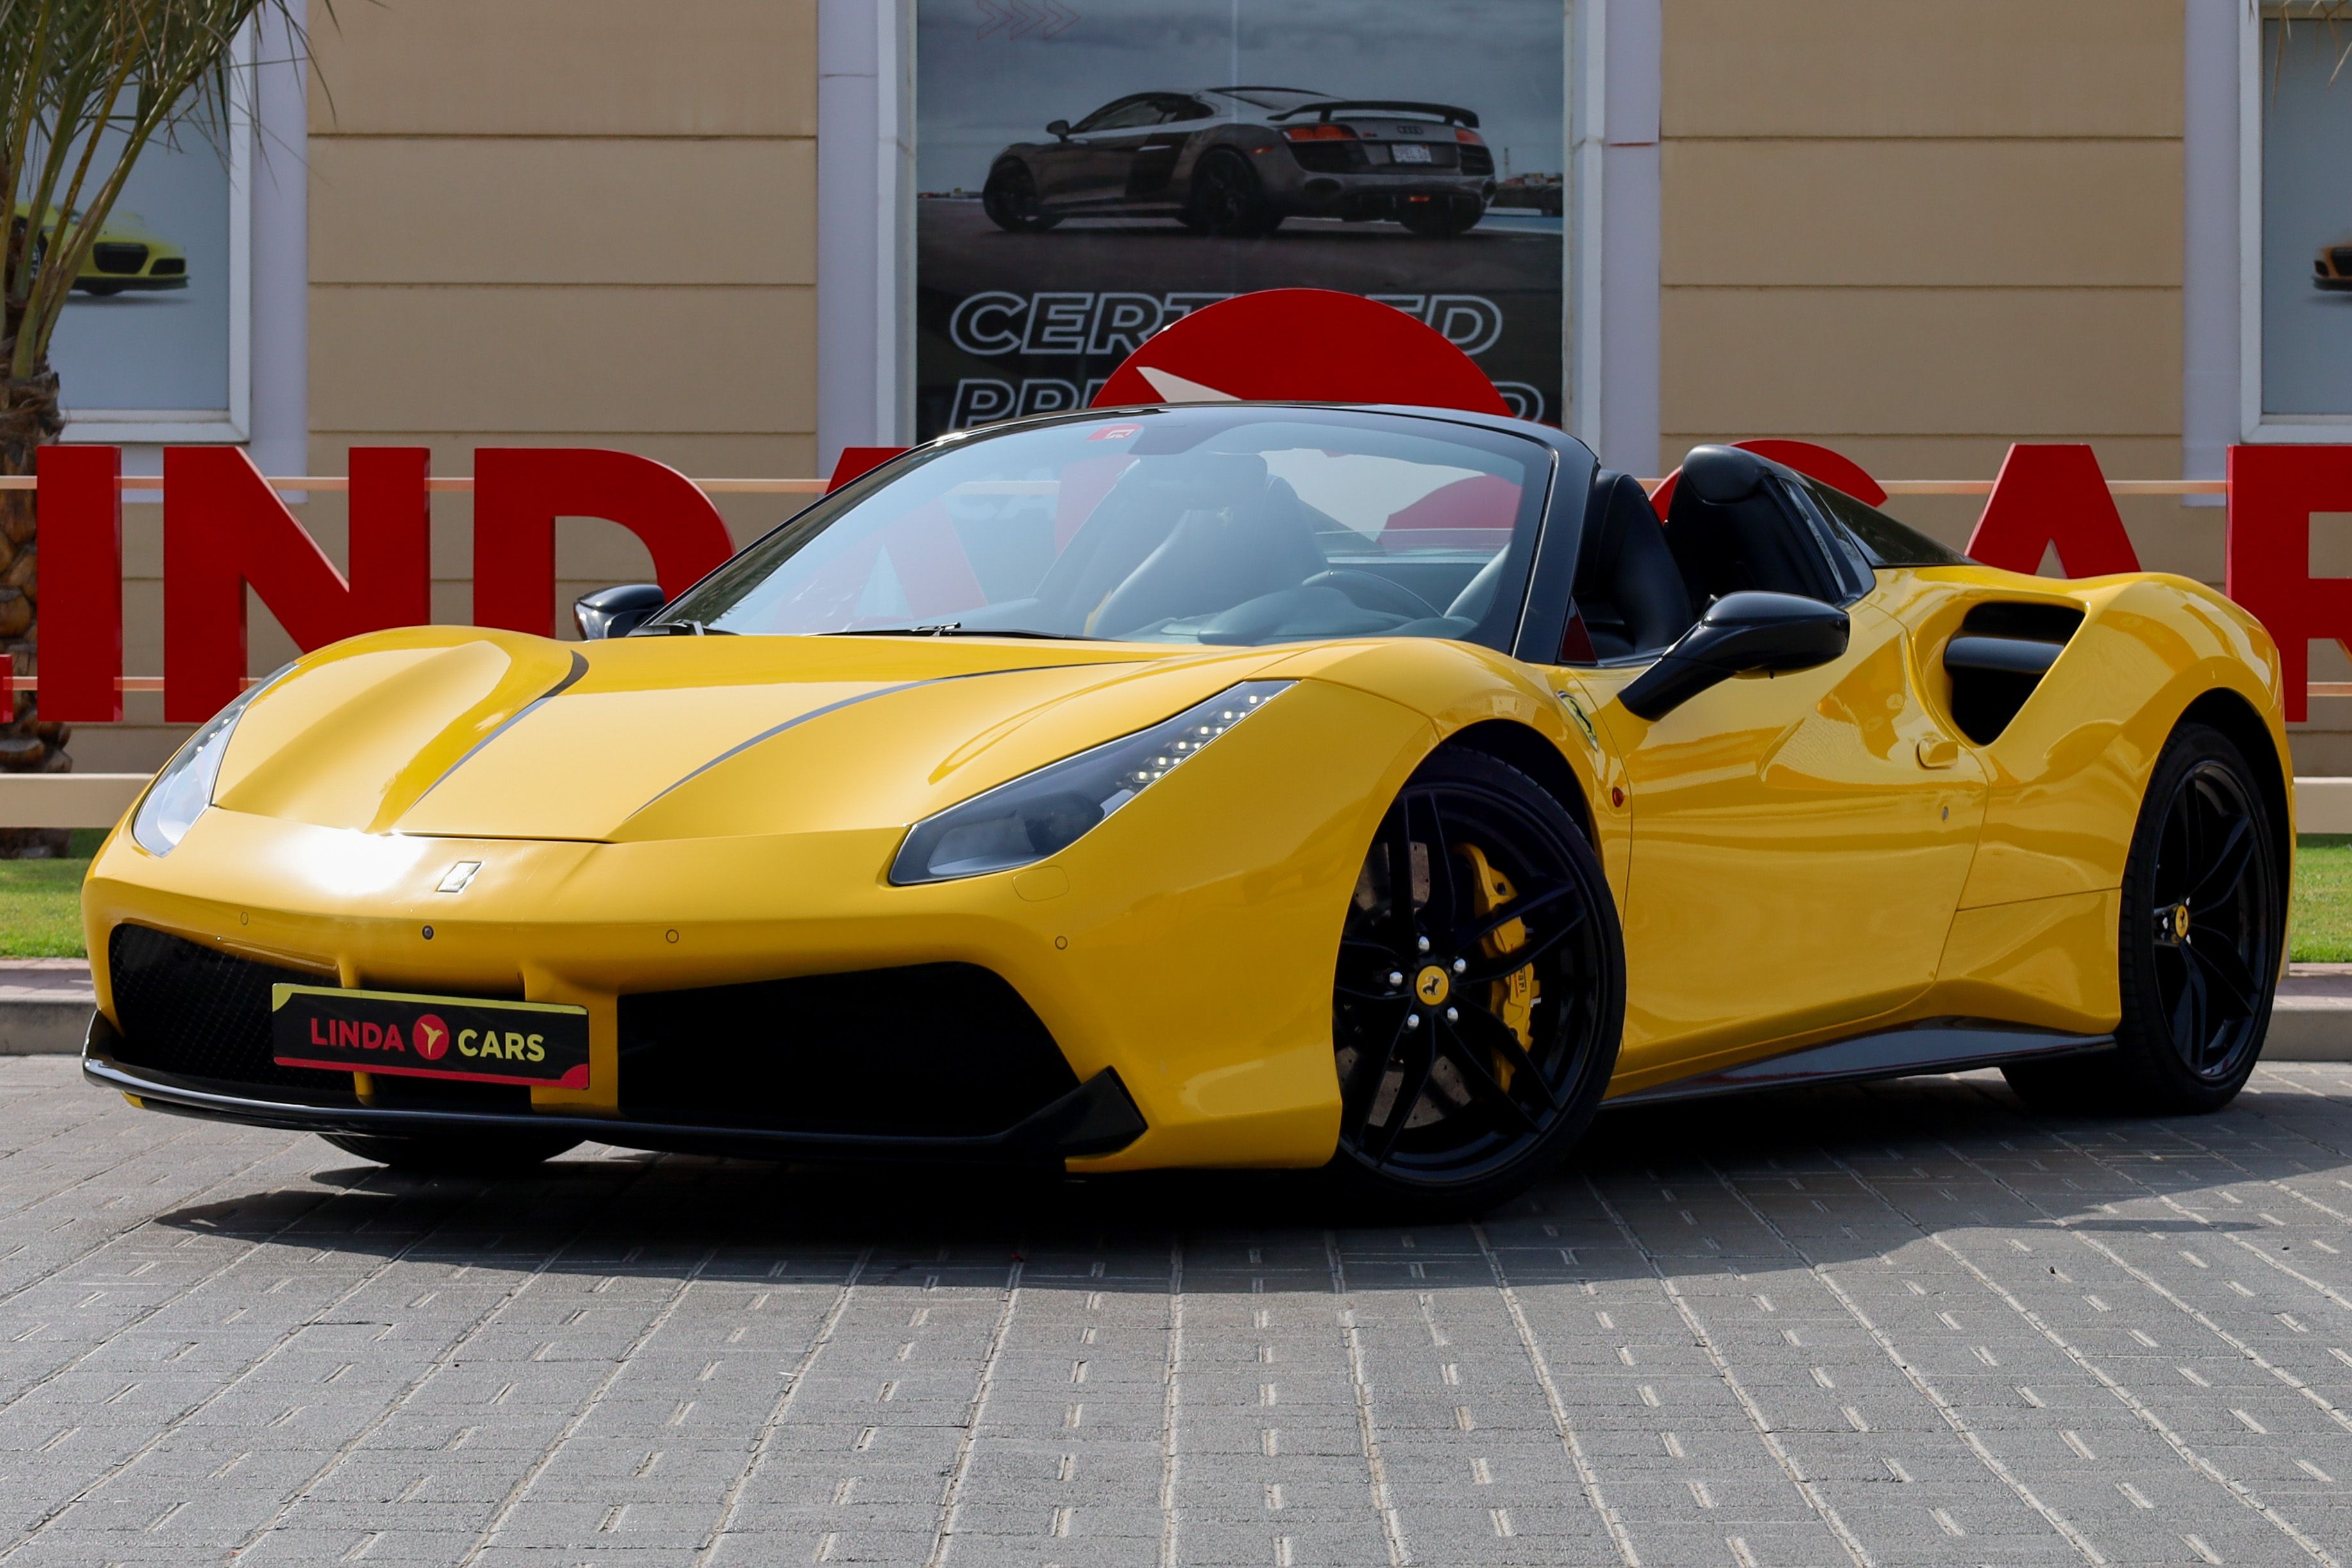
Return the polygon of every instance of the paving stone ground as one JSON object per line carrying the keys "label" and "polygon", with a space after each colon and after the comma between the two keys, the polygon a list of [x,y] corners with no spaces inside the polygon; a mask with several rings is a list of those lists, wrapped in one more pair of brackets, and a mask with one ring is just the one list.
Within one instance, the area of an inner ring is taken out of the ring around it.
{"label": "paving stone ground", "polygon": [[1384,1564],[2352,1564],[2352,1067],[2267,1066],[2229,1113],[2169,1122],[2032,1116],[1989,1073],[1608,1116],[1574,1165],[1482,1224],[1382,1225],[1328,1211],[1310,1184],[1253,1176],[1066,1182],[913,1172],[824,1172],[584,1147],[527,1181],[410,1180],[359,1164],[313,1138],[142,1113],[83,1084],[70,1060],[0,1060],[0,1564],[403,1563]]}

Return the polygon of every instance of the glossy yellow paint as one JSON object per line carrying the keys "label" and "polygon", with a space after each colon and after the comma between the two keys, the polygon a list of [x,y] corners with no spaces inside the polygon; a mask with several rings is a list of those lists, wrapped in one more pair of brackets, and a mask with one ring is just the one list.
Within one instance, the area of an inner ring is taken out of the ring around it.
{"label": "glossy yellow paint", "polygon": [[[2113,1029],[2119,1015],[2116,977],[2116,889],[2142,794],[2163,742],[2191,703],[2215,689],[2236,693],[2269,737],[2270,764],[2290,778],[2275,651],[2257,622],[2219,595],[2185,579],[2136,576],[2066,583],[1969,566],[1880,574],[1878,588],[1855,605],[1848,655],[1818,670],[1727,681],[1652,725],[1609,700],[1597,714],[1630,779],[1633,854],[1622,905],[1629,978],[1625,1037],[1614,1095],[1872,1030],[1952,1016],[2091,1034]],[[2085,621],[2015,720],[1988,746],[1975,745],[1954,724],[1941,651],[1972,606],[1990,600],[2079,606]],[[1588,673],[1594,694],[1622,690],[1639,666]]]}
{"label": "glossy yellow paint", "polygon": [[[972,638],[643,638],[580,645],[457,627],[388,631],[320,651],[250,705],[228,749],[213,807],[163,858],[116,832],[92,862],[84,907],[101,1010],[113,1014],[106,933],[133,920],[356,987],[574,1002],[591,1015],[591,1086],[532,1091],[535,1105],[610,1114],[619,1104],[615,999],[623,994],[951,959],[989,967],[1029,1000],[1082,1078],[1116,1067],[1150,1129],[1129,1149],[1074,1167],[1320,1164],[1332,1153],[1339,1112],[1330,1040],[1333,953],[1365,851],[1397,789],[1435,747],[1473,731],[1549,747],[1567,768],[1623,916],[1630,995],[1618,1093],[1884,1025],[1950,1015],[2093,1032],[2115,1022],[2114,942],[2122,853],[2156,750],[2189,703],[2217,688],[2242,696],[2285,768],[2275,653],[2252,621],[2198,584],[2156,577],[2067,583],[1957,568],[1889,574],[1854,608],[1848,655],[1818,670],[1729,681],[1651,724],[1615,700],[1633,669],[1541,669],[1469,645],[1407,638],[1228,650]],[[1043,765],[1160,720],[1245,679],[1297,684],[1051,861],[1014,872],[898,888],[886,875],[908,824]],[[1972,604],[1990,598],[2067,601],[2087,616],[2040,692],[1993,745],[1975,746],[1954,725],[1940,650]],[[457,860],[483,864],[462,894],[434,891]]]}

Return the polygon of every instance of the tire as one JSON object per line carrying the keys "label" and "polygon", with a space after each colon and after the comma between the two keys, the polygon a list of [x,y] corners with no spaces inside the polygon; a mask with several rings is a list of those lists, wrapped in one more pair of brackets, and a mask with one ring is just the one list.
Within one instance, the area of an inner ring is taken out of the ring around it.
{"label": "tire", "polygon": [[576,1146],[579,1139],[556,1134],[451,1136],[366,1134],[320,1134],[327,1143],[345,1152],[408,1174],[494,1176],[520,1174]]}
{"label": "tire", "polygon": [[1254,168],[1240,153],[1220,149],[1202,156],[1192,173],[1183,222],[1197,232],[1228,237],[1255,237],[1274,232],[1283,222],[1283,215],[1268,210],[1261,183]]}
{"label": "tire", "polygon": [[2238,747],[2218,730],[2193,722],[2178,727],[2159,757],[2144,798],[2123,875],[2117,959],[2121,1012],[2114,1052],[2002,1069],[2011,1086],[2032,1104],[2052,1110],[2105,1109],[2158,1114],[2206,1113],[2220,1110],[2237,1095],[2259,1060],[2277,984],[2286,912],[2277,835],[2254,773]]}
{"label": "tire", "polygon": [[1427,237],[1444,238],[1457,235],[1475,226],[1483,219],[1485,205],[1476,196],[1434,199],[1423,204],[1400,200],[1397,211],[1399,223],[1411,232]]}
{"label": "tire", "polygon": [[999,228],[1011,233],[1044,233],[1059,225],[1061,217],[1045,210],[1036,190],[1034,175],[1024,164],[1008,161],[992,170],[982,190],[983,211]]}
{"label": "tire", "polygon": [[1526,773],[1481,753],[1447,749],[1427,759],[1399,793],[1367,854],[1342,931],[1334,979],[1333,1047],[1342,1101],[1340,1136],[1327,1173],[1348,1194],[1384,1211],[1479,1211],[1509,1197],[1553,1168],[1588,1128],[1616,1064],[1624,1009],[1624,956],[1614,904],[1598,859],[1567,809]]}

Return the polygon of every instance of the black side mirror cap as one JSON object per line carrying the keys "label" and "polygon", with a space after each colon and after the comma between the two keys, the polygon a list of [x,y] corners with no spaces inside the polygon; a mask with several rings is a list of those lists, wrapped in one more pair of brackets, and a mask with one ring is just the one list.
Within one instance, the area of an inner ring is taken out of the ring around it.
{"label": "black side mirror cap", "polygon": [[1066,120],[1057,119],[1048,124],[1045,128],[1047,133],[1060,140],[1066,140],[1070,132],[1070,124]]}
{"label": "black side mirror cap", "polygon": [[604,589],[580,598],[573,606],[575,624],[583,640],[601,640],[626,635],[646,622],[667,601],[667,596],[657,584],[635,583]]}
{"label": "black side mirror cap", "polygon": [[1701,693],[1735,675],[1757,671],[1774,672],[1814,667],[1843,655],[1851,637],[1851,622],[1846,611],[1811,598],[1775,592],[1744,591],[1727,595],[1709,606],[1696,624],[1621,692],[1619,700],[1629,712],[1654,722]]}

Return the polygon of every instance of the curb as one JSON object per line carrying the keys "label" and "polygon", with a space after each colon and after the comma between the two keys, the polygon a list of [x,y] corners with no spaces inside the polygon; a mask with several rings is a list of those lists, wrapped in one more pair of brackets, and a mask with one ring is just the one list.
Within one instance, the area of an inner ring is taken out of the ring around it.
{"label": "curb", "polygon": [[95,1007],[94,995],[63,995],[53,998],[0,998],[0,1056],[79,1054]]}

